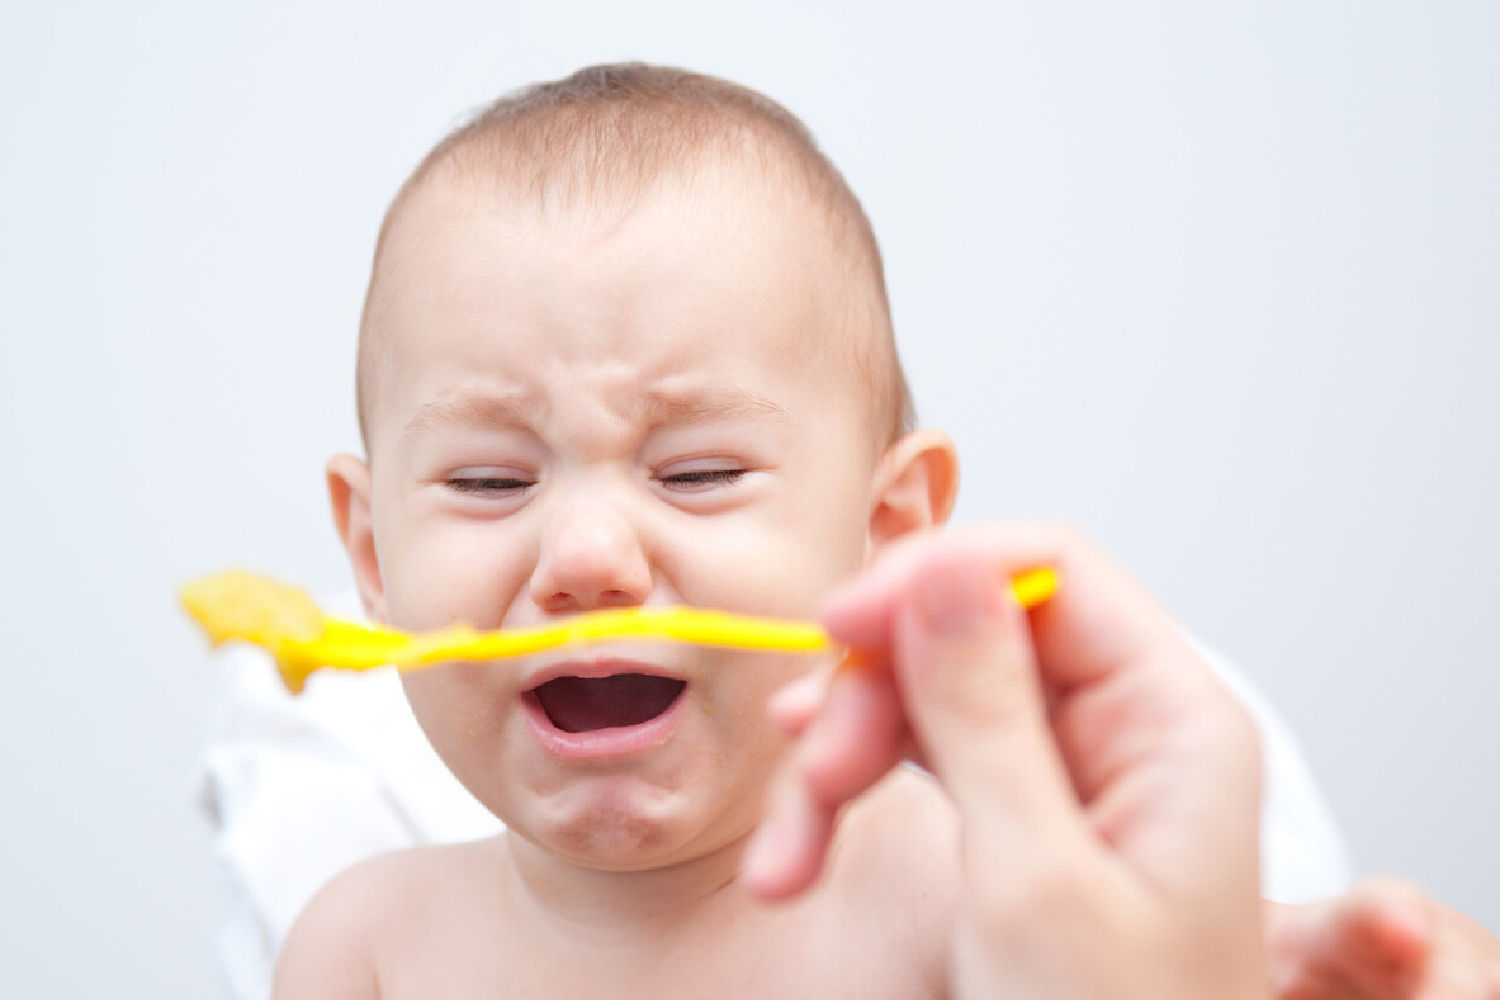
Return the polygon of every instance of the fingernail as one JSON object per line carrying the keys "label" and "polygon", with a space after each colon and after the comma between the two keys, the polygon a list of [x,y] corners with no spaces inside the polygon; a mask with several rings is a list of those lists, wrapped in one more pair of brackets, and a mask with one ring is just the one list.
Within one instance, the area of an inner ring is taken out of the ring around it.
{"label": "fingernail", "polygon": [[918,587],[916,597],[917,610],[925,627],[937,635],[952,638],[960,638],[974,633],[1003,610],[1003,597],[992,573],[974,561],[966,560],[927,574]]}

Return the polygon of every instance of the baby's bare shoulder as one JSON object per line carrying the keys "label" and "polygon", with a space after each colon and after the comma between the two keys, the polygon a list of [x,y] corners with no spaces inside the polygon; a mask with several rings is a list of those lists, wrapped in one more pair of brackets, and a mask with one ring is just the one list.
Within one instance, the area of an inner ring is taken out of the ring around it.
{"label": "baby's bare shoulder", "polygon": [[957,841],[959,832],[957,817],[947,797],[930,775],[913,768],[900,766],[851,807],[843,822],[847,832],[844,863],[861,876],[861,882],[904,899],[914,889],[930,891],[958,881]]}
{"label": "baby's bare shoulder", "polygon": [[904,956],[910,970],[925,985],[925,995],[941,995],[960,883],[957,817],[945,794],[928,774],[906,767],[897,769],[850,808],[844,819],[832,873],[832,887],[841,899],[837,905],[850,921],[866,927],[866,933],[889,939],[868,941],[866,947],[884,948],[889,956]]}
{"label": "baby's bare shoulder", "polygon": [[272,1000],[294,1000],[304,997],[332,1000],[370,1000],[389,993],[382,989],[383,972],[400,953],[419,944],[419,939],[449,918],[438,919],[453,906],[454,887],[475,885],[474,875],[494,852],[481,843],[421,847],[378,855],[355,864],[328,881],[309,902],[292,927],[277,961]]}

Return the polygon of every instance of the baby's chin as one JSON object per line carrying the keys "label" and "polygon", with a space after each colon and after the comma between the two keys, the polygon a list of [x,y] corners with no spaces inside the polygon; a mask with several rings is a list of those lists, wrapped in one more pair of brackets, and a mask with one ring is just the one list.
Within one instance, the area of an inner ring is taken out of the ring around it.
{"label": "baby's chin", "polygon": [[[652,795],[639,788],[574,789],[560,802],[555,800],[531,815],[513,815],[506,824],[511,833],[525,839],[532,847],[564,862],[600,872],[626,873],[657,870],[689,864],[737,848],[751,831],[759,815],[738,801],[716,816],[711,806],[684,789],[669,796]],[[760,797],[751,795],[749,801],[758,802]]]}

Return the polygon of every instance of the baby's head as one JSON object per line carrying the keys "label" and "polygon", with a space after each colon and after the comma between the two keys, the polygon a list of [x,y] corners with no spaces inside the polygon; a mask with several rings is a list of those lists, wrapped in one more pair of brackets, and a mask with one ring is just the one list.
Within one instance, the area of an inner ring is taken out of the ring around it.
{"label": "baby's head", "polygon": [[[500,101],[436,147],[400,191],[382,228],[362,324],[357,386],[368,463],[343,455],[329,463],[335,514],[370,614],[405,628],[432,628],[460,619],[478,627],[521,626],[601,607],[686,604],[801,619],[814,615],[824,594],[888,539],[945,517],[954,489],[953,454],[941,436],[908,432],[911,408],[893,343],[878,250],[858,202],[794,117],[764,97],[727,83],[674,70],[633,66],[591,69]],[[667,866],[729,846],[748,832],[781,743],[764,716],[768,692],[815,665],[789,656],[623,642],[495,665],[458,665],[406,675],[407,694],[428,736],[455,774],[533,848],[603,869]]]}
{"label": "baby's head", "polygon": [[554,226],[576,235],[589,227],[603,234],[656,196],[693,190],[710,201],[734,202],[755,190],[760,203],[745,208],[771,211],[770,226],[802,222],[798,235],[813,238],[819,258],[834,266],[838,286],[824,293],[843,310],[829,329],[819,330],[807,345],[815,350],[842,352],[857,391],[870,407],[874,439],[884,446],[912,427],[912,403],[896,352],[879,251],[866,215],[838,171],[817,148],[805,126],[781,106],[755,92],[721,80],[673,69],[629,65],[587,68],[562,81],[538,85],[497,101],[439,143],[406,181],[389,210],[380,233],[361,331],[357,378],[360,431],[370,448],[381,383],[391,376],[384,347],[397,333],[385,308],[400,288],[400,268],[414,248],[402,246],[403,222],[445,192],[462,200],[458,208],[507,212],[535,227]]}

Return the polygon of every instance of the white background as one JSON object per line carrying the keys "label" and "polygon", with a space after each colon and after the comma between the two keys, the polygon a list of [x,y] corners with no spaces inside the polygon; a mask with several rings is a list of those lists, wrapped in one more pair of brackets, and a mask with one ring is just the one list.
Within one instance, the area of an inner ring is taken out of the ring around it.
{"label": "white background", "polygon": [[886,254],[895,318],[925,422],[952,429],[968,461],[962,516],[1053,515],[1076,520],[1137,571],[1190,626],[1254,676],[1298,730],[1365,870],[1399,871],[1500,929],[1500,875],[1495,862],[1500,686],[1500,493],[1495,438],[1500,416],[1500,6],[1490,2],[1035,3],[1024,5],[585,3],[155,2],[8,4],[0,12],[0,540],[6,681],[0,743],[7,769],[0,840],[0,995],[85,997],[214,997],[219,987],[209,948],[226,893],[188,796],[194,756],[210,726],[217,667],[174,607],[174,587],[193,574],[241,563],[326,591],[348,581],[323,502],[320,467],[328,452],[357,448],[351,385],[356,316],[380,213],[404,174],[465,111],[505,90],[598,61],[640,58],[712,71],[762,89],[804,116],[866,203]]}

